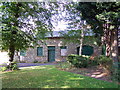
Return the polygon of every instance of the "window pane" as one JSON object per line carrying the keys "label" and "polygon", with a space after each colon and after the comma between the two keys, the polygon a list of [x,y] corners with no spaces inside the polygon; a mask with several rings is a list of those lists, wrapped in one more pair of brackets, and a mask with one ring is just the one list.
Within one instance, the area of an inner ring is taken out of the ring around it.
{"label": "window pane", "polygon": [[66,49],[68,47],[64,46],[61,46],[60,49]]}
{"label": "window pane", "polygon": [[37,56],[43,56],[43,47],[37,47]]}
{"label": "window pane", "polygon": [[66,46],[62,46],[60,47],[61,51],[61,56],[66,56],[67,51],[67,47]]}
{"label": "window pane", "polygon": [[26,55],[26,51],[25,50],[21,50],[20,52],[20,56],[25,56]]}
{"label": "window pane", "polygon": [[61,56],[66,56],[67,50],[68,49],[61,49]]}

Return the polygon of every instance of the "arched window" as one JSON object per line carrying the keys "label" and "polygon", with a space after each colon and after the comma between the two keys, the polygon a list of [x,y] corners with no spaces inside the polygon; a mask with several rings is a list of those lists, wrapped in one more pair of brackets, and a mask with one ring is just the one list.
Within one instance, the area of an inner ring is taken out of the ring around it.
{"label": "arched window", "polygon": [[[82,55],[86,55],[91,56],[93,54],[94,50],[95,49],[91,46],[87,45],[83,45],[82,48]],[[79,48],[81,47],[77,47],[77,53],[79,56]]]}

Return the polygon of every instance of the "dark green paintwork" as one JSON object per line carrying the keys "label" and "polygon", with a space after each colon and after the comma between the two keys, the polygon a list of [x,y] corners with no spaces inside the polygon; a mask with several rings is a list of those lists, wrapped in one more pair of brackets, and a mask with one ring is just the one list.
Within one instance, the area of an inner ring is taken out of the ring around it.
{"label": "dark green paintwork", "polygon": [[20,56],[25,56],[26,54],[26,50],[21,50],[20,52]]}
{"label": "dark green paintwork", "polygon": [[102,55],[105,55],[106,51],[106,45],[103,45],[102,48]]}
{"label": "dark green paintwork", "polygon": [[82,55],[86,55],[91,56],[93,53],[93,47],[92,46],[84,45],[82,48]]}
{"label": "dark green paintwork", "polygon": [[[91,56],[92,55],[94,51],[93,47],[88,45],[84,45],[82,48],[82,55],[84,55]],[[77,47],[77,53],[79,56],[79,48],[81,47]]]}
{"label": "dark green paintwork", "polygon": [[37,56],[43,56],[43,47],[37,47]]}
{"label": "dark green paintwork", "polygon": [[55,61],[55,46],[48,46],[48,61],[51,62]]}

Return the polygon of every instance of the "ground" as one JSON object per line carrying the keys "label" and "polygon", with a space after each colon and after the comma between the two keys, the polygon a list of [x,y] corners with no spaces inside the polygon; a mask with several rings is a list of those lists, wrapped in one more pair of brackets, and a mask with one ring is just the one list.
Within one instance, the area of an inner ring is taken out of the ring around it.
{"label": "ground", "polygon": [[113,82],[111,80],[111,76],[103,70],[103,68],[99,66],[91,66],[93,67],[83,68],[77,68],[63,69],[64,70],[70,72],[79,74],[91,77],[101,80],[106,80],[104,81]]}
{"label": "ground", "polygon": [[73,73],[59,70],[56,67],[55,69],[55,65],[45,65],[43,66],[37,66],[25,67],[21,67],[20,70],[11,72],[2,72],[2,87],[5,88],[118,88],[118,85],[114,83],[100,80],[97,80],[97,79],[86,76],[85,76],[78,74]]}

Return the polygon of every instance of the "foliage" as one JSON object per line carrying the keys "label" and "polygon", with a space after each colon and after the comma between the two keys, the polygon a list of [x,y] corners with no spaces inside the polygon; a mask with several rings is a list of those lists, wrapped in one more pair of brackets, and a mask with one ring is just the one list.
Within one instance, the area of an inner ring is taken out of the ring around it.
{"label": "foliage", "polygon": [[11,62],[11,64],[7,66],[1,67],[1,70],[4,71],[15,70],[19,70],[19,68],[16,62]]}
{"label": "foliage", "polygon": [[62,31],[58,33],[60,33],[62,37],[64,37],[63,41],[65,42],[63,43],[72,43],[70,42],[75,43],[80,43],[81,34],[80,36],[81,32],[81,30],[69,30],[67,31]]}
{"label": "foliage", "polygon": [[[120,2],[108,2],[104,3],[96,2],[79,2],[78,7],[77,5],[76,9],[81,12],[80,18],[81,17],[84,21],[85,19],[87,23],[90,24],[91,28],[94,32],[95,33],[95,37],[98,37],[99,40],[98,41],[99,45],[104,44],[102,43],[107,44],[108,44],[110,48],[114,48],[107,51],[105,52],[110,53],[108,52],[113,53],[114,53],[118,54],[115,52],[117,52],[116,47],[118,47],[117,44],[113,45],[115,43],[113,43],[116,38],[114,37],[117,37],[118,29],[120,22],[119,18],[120,14],[120,10],[119,5],[120,7]],[[101,43],[101,38],[104,37],[103,41]],[[113,57],[112,55],[111,53],[111,57]],[[118,59],[117,57],[115,58]],[[119,55],[115,55],[117,56]],[[110,34],[111,33],[113,34]]]}
{"label": "foliage", "polygon": [[116,23],[120,22],[115,20],[118,19],[120,14],[119,9],[119,8],[120,3],[118,2],[108,2],[104,3],[94,2],[88,2],[90,3],[84,2],[80,2],[78,6],[77,5],[77,10],[81,12],[81,18],[86,20],[88,24],[90,24],[92,28],[96,34],[98,36],[103,34],[103,25],[101,25],[107,22],[108,19],[109,21],[109,23],[114,24],[118,24]]}
{"label": "foliage", "polygon": [[39,63],[39,61],[35,60],[34,59],[33,63]]}
{"label": "foliage", "polygon": [[[119,69],[120,67],[119,65],[118,67],[118,61],[119,63],[118,54],[118,42],[115,41],[118,41],[118,33],[120,22],[120,18],[119,20],[120,14],[120,10],[119,5],[120,7],[120,2],[107,2],[103,3],[99,2],[79,2],[78,7],[77,5],[76,9],[81,12],[81,17],[84,21],[85,19],[87,23],[90,24],[91,28],[94,32],[95,33],[95,37],[98,37],[99,40],[98,41],[99,45],[105,44],[106,46],[106,55],[112,58],[113,62],[113,65],[117,66]],[[102,61],[98,62],[101,63],[103,65]],[[118,73],[116,71],[116,69],[114,73]],[[102,37],[102,41],[101,43],[101,39]],[[106,65],[103,66],[107,67]],[[102,58],[100,59],[105,59],[103,58]],[[107,64],[107,61],[106,62]]]}
{"label": "foliage", "polygon": [[93,59],[95,60],[89,59],[89,65],[87,66],[97,66],[98,64],[97,60]]}
{"label": "foliage", "polygon": [[99,55],[101,56],[97,56],[94,58],[100,66],[102,66],[104,70],[108,72],[110,75],[112,68],[112,59],[103,55]]}
{"label": "foliage", "polygon": [[[120,76],[119,78],[120,73],[120,69],[116,67],[115,68],[112,64],[112,59],[103,55],[99,55],[101,56],[98,56],[94,58],[96,60],[94,61],[98,61],[97,62],[101,67],[102,65],[102,67],[105,71],[105,72],[109,73],[112,77],[111,79],[116,82],[120,82]],[[115,72],[114,73],[114,71],[115,71]]]}
{"label": "foliage", "polygon": [[74,65],[75,67],[79,68],[84,67],[84,68],[88,67],[89,59],[90,58],[82,56],[71,54],[73,55],[69,55],[67,58],[67,61]]}
{"label": "foliage", "polygon": [[19,60],[21,61],[17,61],[20,63],[26,63],[27,60]]}
{"label": "foliage", "polygon": [[[48,3],[49,4],[42,2],[2,2],[0,7],[1,7],[0,11],[2,15],[2,19],[0,19],[1,25],[0,31],[2,31],[2,44],[0,46],[1,46],[3,50],[9,51],[10,62],[11,61],[13,61],[13,57],[14,57],[15,50],[20,51],[18,50],[23,50],[29,47],[33,47],[37,44],[37,40],[41,40],[45,39],[45,33],[52,29],[51,19],[50,19],[52,14],[51,12],[53,7],[52,6],[56,7],[56,5],[51,3],[52,4]],[[46,6],[49,6],[49,8],[44,7]]]}
{"label": "foliage", "polygon": [[59,62],[59,63],[56,67],[60,69],[69,69],[73,66],[69,63],[67,62]]}
{"label": "foliage", "polygon": [[20,71],[8,72],[3,73],[2,78],[2,88],[118,88],[118,85],[114,83],[110,82],[107,82],[102,80],[98,80],[94,78],[89,77],[78,74],[76,74],[69,72],[61,71],[57,69],[52,65],[47,66],[47,65],[43,66],[35,66],[23,68],[22,67]]}
{"label": "foliage", "polygon": [[[15,47],[16,50],[22,49],[27,47],[27,46],[31,45],[32,41],[34,41],[34,39],[35,39],[33,34],[37,34],[35,33],[39,31],[40,31],[40,27],[42,28],[44,27],[45,28],[43,21],[44,20],[44,21],[46,20],[44,19],[43,18],[42,14],[41,17],[38,17],[38,14],[40,14],[46,11],[48,9],[42,8],[40,8],[37,6],[40,4],[36,3],[30,3],[20,2],[22,3],[18,2],[19,3],[15,2],[9,2],[5,3],[6,2],[2,3],[1,7],[2,15],[2,35],[3,43],[2,47],[4,50],[8,50],[10,45],[11,39],[15,39],[13,43],[18,47]],[[33,24],[31,24],[30,20],[32,20],[32,18],[37,19],[37,21],[34,21],[34,23],[36,24],[36,28]],[[38,19],[42,18],[43,20],[40,20]],[[42,32],[44,32],[43,28],[42,30]],[[39,11],[38,8],[40,9]],[[9,35],[9,39],[8,37]],[[26,30],[23,30],[24,29]],[[37,28],[37,31],[36,30]]]}
{"label": "foliage", "polygon": [[10,70],[18,70],[19,69],[17,63],[15,62],[11,62],[11,64],[7,66],[7,69]]}
{"label": "foliage", "polygon": [[[111,70],[111,74],[112,78],[111,79],[115,82],[116,82],[120,83],[120,69],[115,67],[112,67]],[[116,71],[115,73],[113,72]]]}
{"label": "foliage", "polygon": [[98,64],[102,64],[100,65],[107,64],[112,64],[112,59],[106,56],[102,55],[98,56],[97,56],[93,59],[97,60]]}
{"label": "foliage", "polygon": [[7,69],[7,67],[1,67],[1,71],[6,71]]}

